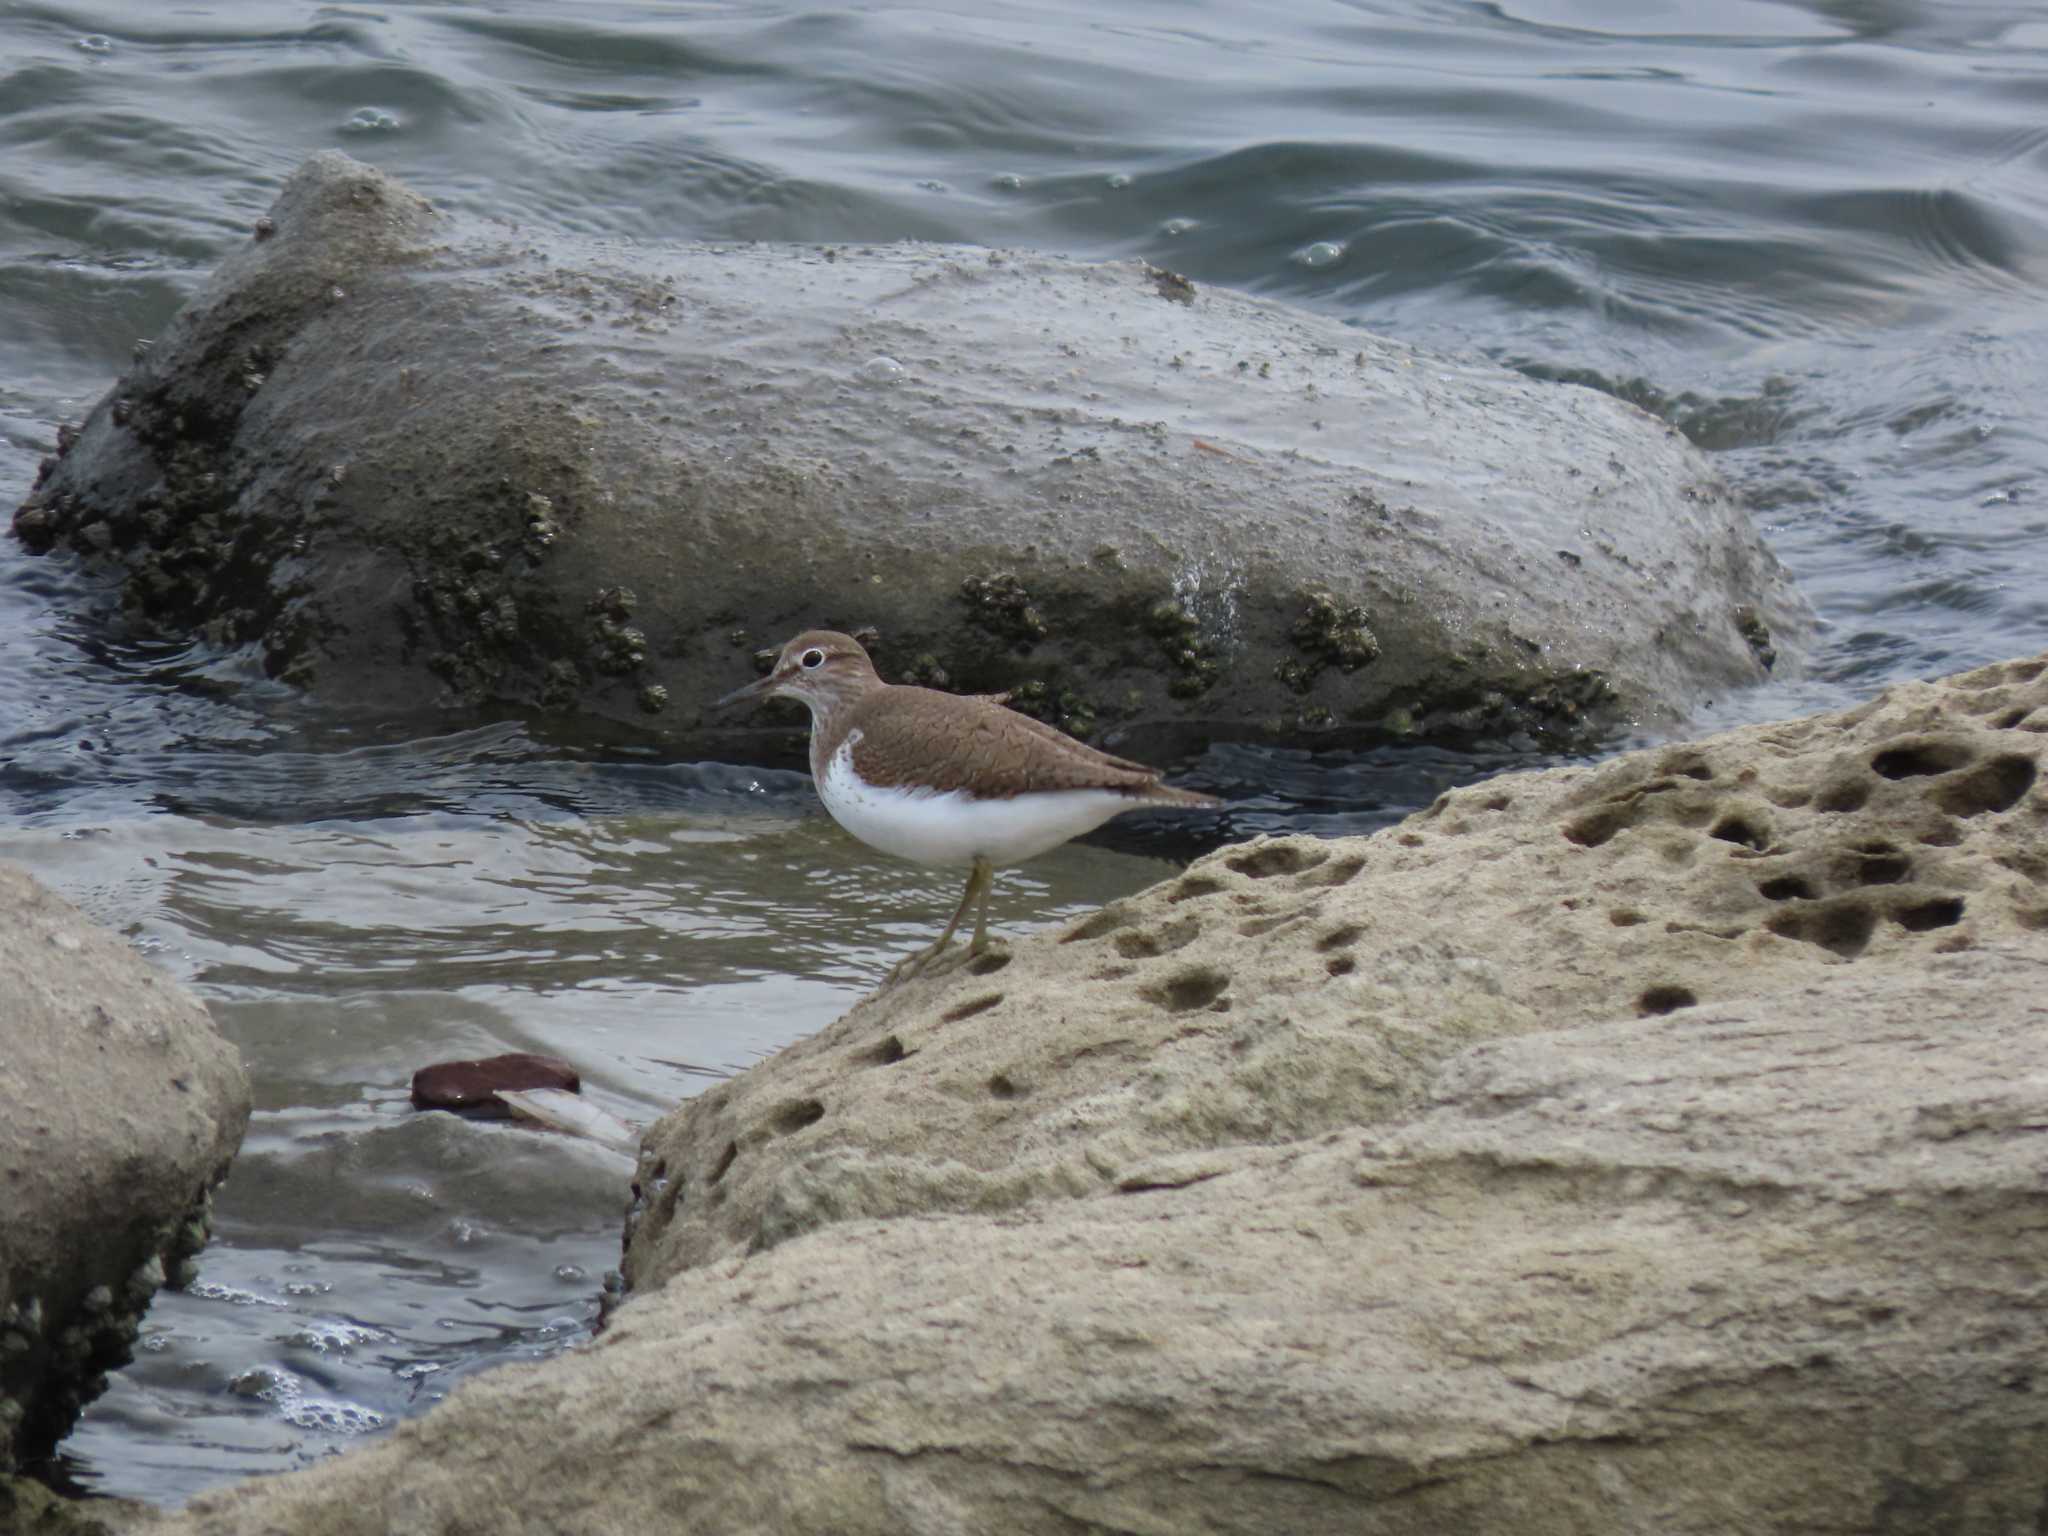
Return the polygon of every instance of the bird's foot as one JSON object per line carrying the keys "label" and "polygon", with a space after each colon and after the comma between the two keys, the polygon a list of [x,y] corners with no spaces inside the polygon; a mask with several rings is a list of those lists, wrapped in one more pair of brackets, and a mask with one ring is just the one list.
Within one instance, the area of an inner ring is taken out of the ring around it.
{"label": "bird's foot", "polygon": [[1012,957],[1008,943],[1001,939],[992,939],[978,933],[970,943],[953,949],[950,935],[898,962],[884,977],[876,990],[887,989],[921,974],[938,975],[960,970],[976,975],[984,975],[1005,967]]}
{"label": "bird's foot", "polygon": [[944,940],[916,952],[900,961],[885,975],[877,990],[889,988],[911,979],[920,974],[950,946],[950,940]]}

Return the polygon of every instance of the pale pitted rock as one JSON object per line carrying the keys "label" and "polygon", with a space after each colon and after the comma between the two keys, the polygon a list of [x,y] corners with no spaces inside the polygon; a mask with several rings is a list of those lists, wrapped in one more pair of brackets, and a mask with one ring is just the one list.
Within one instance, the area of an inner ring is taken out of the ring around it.
{"label": "pale pitted rock", "polygon": [[760,1068],[706,1093],[649,1131],[638,1174],[643,1201],[625,1265],[631,1283],[650,1287],[691,1266],[762,1248],[832,1220],[947,1211],[998,1212],[1040,1200],[1182,1178],[1218,1145],[1292,1140],[1407,1113],[1446,1056],[1480,1040],[1631,1015],[1652,1017],[1819,980],[1846,966],[1900,976],[1918,973],[1933,954],[2048,930],[2048,793],[2040,777],[2048,736],[2048,658],[1893,689],[1859,708],[1627,755],[1604,765],[1507,777],[1447,794],[1426,811],[1368,840],[1275,839],[1220,850],[1171,881],[960,974],[882,993]]}
{"label": "pale pitted rock", "polygon": [[2038,1062],[2048,1011],[2048,957],[2039,941],[1923,956],[1912,967],[1833,964],[1785,992],[1476,1045],[1450,1060],[1414,1095],[1403,1122],[1276,1146],[1217,1148],[1188,1179],[984,1216],[843,1222],[752,1257],[725,1256],[624,1307],[594,1348],[475,1379],[382,1443],[302,1472],[201,1497],[161,1530],[195,1536],[378,1536],[487,1529],[502,1533],[767,1532],[948,1536],[964,1531],[1542,1536],[1546,1532],[2004,1532],[2032,1527],[2048,1445],[2048,1336],[2029,1324],[2041,1301],[2040,1192],[2048,1178],[2048,1081]]}
{"label": "pale pitted rock", "polygon": [[0,1223],[0,1470],[48,1453],[114,1368],[127,1361],[144,1310],[160,1285],[180,1282],[206,1235],[210,1189],[222,1176],[245,1128],[251,1098],[239,1060],[196,999],[18,868],[0,863]]}
{"label": "pale pitted rock", "polygon": [[873,632],[885,676],[970,691],[1014,690],[1015,705],[1077,732],[1264,733],[1313,739],[1332,725],[1577,734],[1591,721],[1667,719],[1799,661],[1812,616],[1707,460],[1668,426],[1612,397],[1371,336],[1324,316],[1184,281],[1137,261],[1088,266],[1041,254],[908,245],[850,248],[609,242],[446,215],[379,171],[330,152],[291,176],[260,236],[236,252],[51,460],[13,525],[27,546],[117,559],[129,617],[260,649],[265,666],[337,705],[392,710],[502,700],[697,733],[701,707],[752,676],[752,653],[811,625]]}

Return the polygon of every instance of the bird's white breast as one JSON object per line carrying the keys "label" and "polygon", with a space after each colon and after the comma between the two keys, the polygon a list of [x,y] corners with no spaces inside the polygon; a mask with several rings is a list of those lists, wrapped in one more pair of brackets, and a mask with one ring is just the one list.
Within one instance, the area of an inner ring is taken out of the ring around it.
{"label": "bird's white breast", "polygon": [[1139,808],[1130,798],[1107,790],[1039,791],[1006,798],[981,799],[961,790],[940,791],[871,786],[853,771],[852,750],[862,734],[856,729],[841,743],[817,778],[817,787],[826,809],[841,826],[869,846],[917,863],[966,866],[979,856],[998,866],[1020,862],[1101,825],[1121,811]]}

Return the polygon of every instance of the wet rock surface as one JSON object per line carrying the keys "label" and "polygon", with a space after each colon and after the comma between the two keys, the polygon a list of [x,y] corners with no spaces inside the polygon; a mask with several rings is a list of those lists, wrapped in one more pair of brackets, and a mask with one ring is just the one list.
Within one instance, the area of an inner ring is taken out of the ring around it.
{"label": "wet rock surface", "polygon": [[994,692],[1075,732],[1106,738],[1151,729],[1312,740],[1340,728],[1575,737],[1618,720],[1675,719],[1701,698],[1797,666],[1810,616],[1704,459],[1668,428],[1616,399],[1414,349],[1146,267],[952,248],[634,247],[455,221],[374,170],[326,153],[294,175],[266,223],[64,443],[13,522],[23,543],[120,563],[123,607],[139,623],[260,649],[266,668],[342,706],[512,703],[700,737],[705,703],[753,676],[754,653],[811,624],[862,633],[889,678]]}
{"label": "wet rock surface", "polygon": [[2048,996],[2048,656],[1892,690],[1863,708],[1473,787],[1368,840],[1279,839],[1229,849],[1092,918],[870,999],[830,1029],[682,1108],[647,1135],[626,1265],[637,1290],[592,1349],[479,1378],[378,1446],[304,1472],[203,1497],[164,1528],[209,1534],[453,1529],[467,1520],[529,1530],[1566,1532],[2011,1531],[2035,1520],[2048,1435],[2038,1303],[2048,1086],[2037,1067]]}
{"label": "wet rock surface", "polygon": [[186,1283],[194,1255],[206,1240],[212,1187],[224,1174],[250,1113],[248,1085],[233,1049],[218,1036],[203,1006],[115,939],[13,866],[0,865],[0,1151],[0,1472],[47,1454],[104,1384],[104,1373],[128,1361],[143,1313],[159,1286]]}

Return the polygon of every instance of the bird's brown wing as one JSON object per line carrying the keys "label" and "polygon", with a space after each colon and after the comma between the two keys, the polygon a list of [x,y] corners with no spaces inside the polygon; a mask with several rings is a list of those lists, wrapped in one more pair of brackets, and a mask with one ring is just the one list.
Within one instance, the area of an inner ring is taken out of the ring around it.
{"label": "bird's brown wing", "polygon": [[853,750],[853,765],[862,778],[875,785],[922,785],[938,790],[968,789],[987,797],[1005,797],[1026,792],[1075,789],[1107,789],[1177,801],[1184,794],[1159,784],[1159,770],[1096,750],[1047,725],[981,697],[953,695],[916,687],[900,686],[877,691],[859,704],[846,726],[862,735]]}

